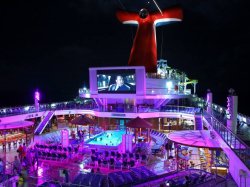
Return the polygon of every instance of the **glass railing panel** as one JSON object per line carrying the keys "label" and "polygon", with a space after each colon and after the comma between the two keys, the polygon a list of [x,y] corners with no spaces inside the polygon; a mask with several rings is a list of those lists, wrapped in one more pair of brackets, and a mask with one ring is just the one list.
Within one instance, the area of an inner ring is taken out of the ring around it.
{"label": "glass railing panel", "polygon": [[[39,111],[56,110],[61,110],[78,109],[92,109],[96,108],[96,105],[92,103],[93,104],[79,104],[72,102],[64,102],[60,103],[44,104],[42,104],[40,106]],[[24,114],[37,112],[34,106],[23,106],[25,107],[20,107],[6,108],[0,109],[0,117],[4,117],[18,115]],[[68,104],[65,104],[66,103]]]}
{"label": "glass railing panel", "polygon": [[142,105],[137,107],[133,106],[127,107],[128,106],[112,107],[108,106],[107,108],[101,107],[95,110],[97,110],[101,112],[108,112],[125,113],[123,112],[132,113],[141,113],[158,112],[172,112],[183,113],[194,114],[200,111],[200,110],[201,109],[192,107],[176,106],[165,106],[160,109],[153,108],[155,107],[153,106],[144,106]]}
{"label": "glass railing panel", "polygon": [[147,88],[146,91],[146,95],[190,95],[191,93],[187,91],[185,93],[183,90],[165,89],[157,88],[159,89],[151,88]]}
{"label": "glass railing panel", "polygon": [[213,124],[215,124],[215,128],[217,131],[218,133],[220,130],[220,124],[216,122]]}
{"label": "glass railing panel", "polygon": [[245,147],[244,149],[243,145],[240,144],[239,146],[238,153],[239,157],[243,160],[245,161],[246,160],[245,153],[246,152]]}
{"label": "glass railing panel", "polygon": [[232,145],[233,136],[232,133],[229,133],[228,140],[229,141],[227,141],[229,146],[231,147]]}
{"label": "glass railing panel", "polygon": [[236,137],[235,142],[235,149],[238,149],[236,150],[240,149],[240,142]]}
{"label": "glass railing panel", "polygon": [[250,148],[238,137],[228,129],[227,128],[226,126],[215,118],[206,113],[205,117],[209,122],[209,116],[212,117],[211,124],[212,128],[215,130],[234,152],[242,161],[249,169],[250,167]]}
{"label": "glass railing panel", "polygon": [[[108,112],[133,112],[137,113],[154,112],[158,111],[163,112],[178,112],[194,114],[196,113],[200,113],[200,108],[181,106],[164,106],[159,109],[154,108],[154,106],[143,106],[143,105],[138,107],[130,106],[114,107],[111,109],[106,109],[99,107],[99,108],[94,104],[79,104],[72,102],[61,102],[63,103],[42,104],[40,106],[39,111],[57,110],[61,110],[82,109],[91,109],[89,110],[98,109],[99,111]],[[37,112],[34,106],[26,106],[24,107],[19,107],[17,110],[16,108],[0,109],[0,117],[4,117],[9,116],[18,115]]]}
{"label": "glass railing panel", "polygon": [[228,144],[228,131],[224,131],[225,135],[225,140]]}

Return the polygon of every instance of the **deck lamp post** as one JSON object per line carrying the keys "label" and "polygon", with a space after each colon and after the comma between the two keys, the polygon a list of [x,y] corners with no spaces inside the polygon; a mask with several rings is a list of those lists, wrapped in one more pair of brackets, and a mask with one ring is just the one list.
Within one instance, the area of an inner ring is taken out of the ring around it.
{"label": "deck lamp post", "polygon": [[229,91],[229,93],[227,99],[227,126],[232,132],[236,134],[237,130],[237,121],[238,105],[238,96],[236,94],[234,89],[230,88]]}
{"label": "deck lamp post", "polygon": [[37,89],[34,94],[34,98],[35,108],[36,112],[39,112],[40,104],[39,105],[40,99],[40,93]]}

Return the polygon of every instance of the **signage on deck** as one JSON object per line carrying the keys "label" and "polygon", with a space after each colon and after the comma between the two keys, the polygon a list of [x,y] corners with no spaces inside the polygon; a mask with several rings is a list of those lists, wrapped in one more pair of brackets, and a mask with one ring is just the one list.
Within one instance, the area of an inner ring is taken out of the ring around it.
{"label": "signage on deck", "polygon": [[31,114],[27,115],[26,119],[27,118],[29,118],[38,117],[38,116],[37,112],[36,114]]}
{"label": "signage on deck", "polygon": [[125,117],[127,115],[123,113],[112,113],[111,116],[121,117]]}

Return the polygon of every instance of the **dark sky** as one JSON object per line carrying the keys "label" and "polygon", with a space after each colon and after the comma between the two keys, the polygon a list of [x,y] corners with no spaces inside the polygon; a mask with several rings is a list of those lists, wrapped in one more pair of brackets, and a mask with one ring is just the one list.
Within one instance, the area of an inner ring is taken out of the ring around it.
{"label": "dark sky", "polygon": [[[121,24],[115,17],[115,11],[121,9],[137,12],[142,8],[147,8],[151,12],[156,10],[152,0],[39,0],[31,1],[0,1],[0,19],[1,23],[0,38],[0,107],[33,104],[33,92],[38,87],[42,93],[42,102],[62,101],[71,100],[78,95],[78,87],[88,86],[88,68],[102,66],[126,66],[136,29],[131,26]],[[226,96],[229,88],[234,88],[239,97],[239,112],[250,115],[248,108],[250,104],[248,97],[250,95],[248,65],[250,61],[250,21],[249,0],[156,0],[162,9],[178,5],[183,8],[184,16],[183,22],[157,28],[158,56],[168,60],[168,65],[186,72],[190,78],[198,79],[198,95],[203,97],[209,87],[214,94],[214,102],[226,106]]]}

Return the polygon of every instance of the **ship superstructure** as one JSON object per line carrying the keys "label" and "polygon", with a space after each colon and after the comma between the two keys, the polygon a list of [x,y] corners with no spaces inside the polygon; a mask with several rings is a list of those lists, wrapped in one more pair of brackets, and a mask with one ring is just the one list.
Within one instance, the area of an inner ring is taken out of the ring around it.
{"label": "ship superstructure", "polygon": [[[89,67],[89,76],[90,88],[79,88],[79,97],[73,101],[47,104],[41,104],[36,92],[34,105],[30,106],[7,108],[0,109],[0,121],[1,139],[2,149],[6,152],[7,142],[14,146],[15,141],[11,138],[13,129],[22,129],[16,138],[22,139],[27,144],[33,143],[39,137],[53,129],[53,124],[60,124],[60,120],[70,122],[75,116],[91,116],[92,121],[84,122],[88,125],[88,140],[84,142],[89,146],[94,142],[102,142],[105,137],[111,137],[114,129],[123,132],[116,135],[122,137],[121,149],[118,142],[107,141],[102,145],[108,149],[114,146],[125,154],[137,149],[138,143],[145,143],[151,150],[150,154],[155,154],[170,140],[175,143],[177,172],[179,167],[187,169],[193,163],[187,164],[184,152],[187,150],[185,146],[196,147],[201,155],[209,157],[209,162],[210,174],[217,168],[214,159],[207,155],[217,155],[216,148],[227,160],[227,166],[222,167],[222,171],[228,171],[239,186],[250,183],[250,155],[250,148],[236,135],[237,121],[249,124],[249,118],[237,113],[237,95],[231,91],[228,97],[228,107],[222,107],[213,103],[212,92],[208,90],[206,99],[199,98],[196,93],[197,80],[191,79],[183,72],[177,69],[170,67],[166,60],[161,59],[156,62],[155,45],[146,48],[147,33],[151,34],[149,43],[155,42],[154,33],[155,25],[171,21],[180,21],[182,14],[180,8],[163,11],[163,15],[155,14],[150,15],[144,10],[138,14],[118,13],[118,18],[126,23],[146,24],[145,20],[151,23],[143,29],[138,31],[132,48],[128,66],[106,67]],[[69,134],[62,130],[60,135],[68,137],[57,141],[62,144],[66,142],[69,137],[78,137],[82,140],[80,134]],[[136,127],[137,124],[129,124],[135,119],[139,121],[143,119],[150,123],[143,127]],[[140,58],[141,49],[152,51],[144,57]],[[94,133],[101,129],[104,133],[101,138]],[[38,145],[39,150],[50,148],[43,146]],[[45,158],[54,158],[48,154],[41,157]],[[205,145],[196,142],[203,140]],[[205,171],[204,162],[200,161]],[[60,153],[60,158],[66,155]],[[180,131],[185,133],[175,134]],[[211,148],[210,153],[206,148]],[[144,133],[142,128],[147,129]],[[183,146],[179,146],[182,142]]]}

